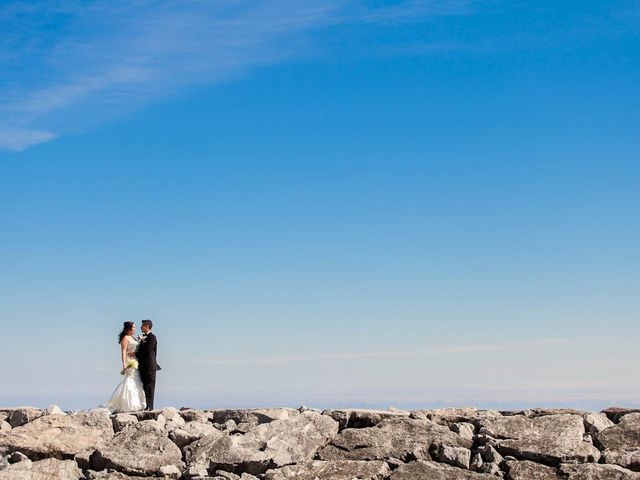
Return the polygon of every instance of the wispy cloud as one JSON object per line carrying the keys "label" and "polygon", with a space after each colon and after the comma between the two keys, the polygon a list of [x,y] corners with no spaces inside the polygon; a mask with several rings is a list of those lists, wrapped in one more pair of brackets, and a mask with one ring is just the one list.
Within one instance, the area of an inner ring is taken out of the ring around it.
{"label": "wispy cloud", "polygon": [[490,344],[476,344],[442,347],[437,347],[421,350],[408,350],[361,352],[348,352],[311,355],[299,355],[264,357],[257,357],[230,359],[214,359],[198,362],[199,364],[214,365],[266,365],[321,361],[333,361],[390,358],[415,357],[434,355],[446,355],[493,352],[558,345],[565,342],[561,339],[550,338],[519,342],[509,342]]}
{"label": "wispy cloud", "polygon": [[476,2],[472,0],[421,0],[405,1],[384,7],[372,7],[363,1],[343,0],[206,1],[202,0],[160,2],[153,0],[94,2],[65,0],[60,2],[9,2],[0,7],[0,24],[3,34],[0,53],[0,148],[18,151],[52,139],[62,134],[104,122],[171,94],[185,86],[199,84],[212,84],[234,78],[253,68],[301,55],[310,47],[305,34],[319,28],[353,22],[404,22],[430,15],[437,16],[468,13]]}

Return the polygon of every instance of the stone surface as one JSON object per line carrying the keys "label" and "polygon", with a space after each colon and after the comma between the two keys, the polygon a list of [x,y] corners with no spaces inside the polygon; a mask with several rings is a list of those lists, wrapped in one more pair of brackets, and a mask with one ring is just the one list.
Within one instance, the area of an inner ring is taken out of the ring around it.
{"label": "stone surface", "polygon": [[338,422],[340,431],[346,428],[362,428],[375,426],[383,420],[388,418],[409,417],[411,412],[394,410],[376,410],[354,409],[345,409],[341,410],[325,410],[321,414],[329,416]]}
{"label": "stone surface", "polygon": [[60,460],[51,458],[33,462],[29,460],[13,464],[4,470],[0,470],[0,480],[78,480],[83,478],[82,472],[73,460]]}
{"label": "stone surface", "polygon": [[596,434],[594,439],[596,444],[604,449],[604,456],[606,463],[616,464],[634,470],[640,470],[640,413],[630,413],[621,417],[620,422],[616,425],[605,429]]}
{"label": "stone surface", "polygon": [[166,435],[157,425],[154,421],[143,421],[138,423],[127,426],[120,432],[107,444],[97,449],[91,459],[92,468],[96,470],[113,469],[123,473],[134,475],[155,475],[160,473],[161,466],[172,465],[183,468],[182,452]]}
{"label": "stone surface", "polygon": [[499,412],[491,410],[483,410],[472,407],[464,407],[462,408],[445,408],[426,410],[418,410],[411,412],[412,418],[424,419],[428,419],[440,424],[448,426],[454,423],[469,423],[474,424],[479,420],[487,418],[494,418],[503,416]]}
{"label": "stone surface", "polygon": [[0,433],[7,432],[11,431],[12,427],[11,426],[8,422],[1,420],[0,421]]}
{"label": "stone surface", "polygon": [[480,432],[495,439],[496,448],[502,455],[511,455],[519,459],[530,460],[557,466],[560,462],[575,460],[580,462],[593,461],[598,461],[600,457],[600,451],[582,438],[585,433],[583,420],[581,416],[570,414],[552,414],[532,417],[521,415],[479,420]]}
{"label": "stone surface", "polygon": [[270,469],[293,463],[298,463],[311,460],[319,449],[325,445],[338,432],[338,423],[331,418],[314,412],[306,412],[287,418],[257,425],[244,435],[223,435],[212,441],[207,436],[185,448],[188,466],[201,465],[206,461],[210,470],[218,468],[237,473],[246,472],[256,475]]}
{"label": "stone surface", "polygon": [[622,417],[628,414],[633,413],[640,413],[640,409],[633,409],[617,407],[611,407],[602,411],[607,417],[615,423],[619,423]]}
{"label": "stone surface", "polygon": [[611,465],[589,464],[584,464],[580,465],[565,465],[560,468],[566,480],[640,480],[640,473],[631,471],[618,466]]}
{"label": "stone surface", "polygon": [[391,458],[397,458],[403,460],[422,459],[431,460],[430,450],[435,453],[440,445],[469,448],[473,442],[458,435],[446,427],[427,420],[420,420],[402,417],[385,419],[373,427],[361,428],[349,428],[344,430],[332,440],[330,444],[319,452],[319,458],[326,460],[383,460]]}
{"label": "stone surface", "polygon": [[216,435],[219,431],[211,424],[192,421],[170,432],[169,437],[179,448],[183,448],[195,441],[210,435]]}
{"label": "stone surface", "polygon": [[308,463],[300,464],[267,471],[265,475],[265,480],[385,480],[391,472],[386,462],[376,461],[314,461]]}
{"label": "stone surface", "polygon": [[123,413],[113,415],[112,420],[115,433],[120,431],[127,426],[133,424],[138,423],[138,419],[135,415]]}
{"label": "stone surface", "polygon": [[562,480],[562,477],[556,468],[543,465],[530,461],[507,461],[505,465],[505,469],[508,474],[508,480]]}
{"label": "stone surface", "polygon": [[478,473],[473,472],[446,465],[431,462],[421,461],[416,461],[401,466],[391,474],[390,480],[496,480],[496,476],[488,474]]}
{"label": "stone surface", "polygon": [[113,434],[112,422],[107,412],[98,411],[64,415],[50,415],[42,416],[25,425],[14,428],[5,435],[0,436],[0,449],[10,452],[19,451],[27,455],[34,460],[45,458],[71,459],[76,454],[89,449],[94,449],[102,445],[112,438]]}
{"label": "stone surface", "polygon": [[60,409],[61,408],[56,405],[51,405],[45,409],[43,413],[43,415],[66,415],[66,413]]}
{"label": "stone surface", "polygon": [[583,418],[586,431],[590,433],[592,436],[605,429],[616,424],[608,418],[604,413],[589,413],[585,414]]}
{"label": "stone surface", "polygon": [[471,453],[469,449],[462,447],[457,447],[446,445],[440,445],[438,448],[436,457],[438,461],[446,463],[461,468],[470,469]]}
{"label": "stone surface", "polygon": [[40,409],[29,407],[20,407],[22,408],[12,409],[9,413],[8,422],[13,428],[24,425],[34,420],[42,415],[42,410]]}

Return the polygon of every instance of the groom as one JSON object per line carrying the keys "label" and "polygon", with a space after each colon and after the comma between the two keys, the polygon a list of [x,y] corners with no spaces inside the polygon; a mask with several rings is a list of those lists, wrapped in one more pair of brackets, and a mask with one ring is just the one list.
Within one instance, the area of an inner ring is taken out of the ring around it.
{"label": "groom", "polygon": [[143,320],[141,323],[141,329],[143,333],[137,353],[140,374],[146,399],[147,410],[153,410],[154,406],[154,399],[156,376],[156,371],[161,369],[156,361],[157,349],[157,337],[152,333],[153,323],[151,320]]}

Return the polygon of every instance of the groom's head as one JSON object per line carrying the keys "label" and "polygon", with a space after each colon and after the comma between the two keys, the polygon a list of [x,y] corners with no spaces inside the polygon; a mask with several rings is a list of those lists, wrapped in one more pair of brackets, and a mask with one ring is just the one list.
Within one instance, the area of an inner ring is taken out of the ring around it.
{"label": "groom's head", "polygon": [[143,320],[141,323],[141,329],[145,334],[151,331],[153,327],[153,323],[152,321],[147,319],[148,320]]}

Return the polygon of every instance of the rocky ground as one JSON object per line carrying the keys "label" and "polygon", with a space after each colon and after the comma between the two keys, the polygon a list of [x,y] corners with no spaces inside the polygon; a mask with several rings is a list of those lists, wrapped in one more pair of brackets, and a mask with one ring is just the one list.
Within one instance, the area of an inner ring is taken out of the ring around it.
{"label": "rocky ground", "polygon": [[58,480],[151,478],[240,480],[354,480],[482,479],[531,480],[640,480],[640,410],[610,409],[597,413],[563,409],[538,409],[515,412],[504,412],[466,408],[406,411],[284,409],[226,410],[166,409],[150,412],[110,415],[104,411],[63,412],[56,406],[44,410],[29,408],[0,409],[0,479]]}

